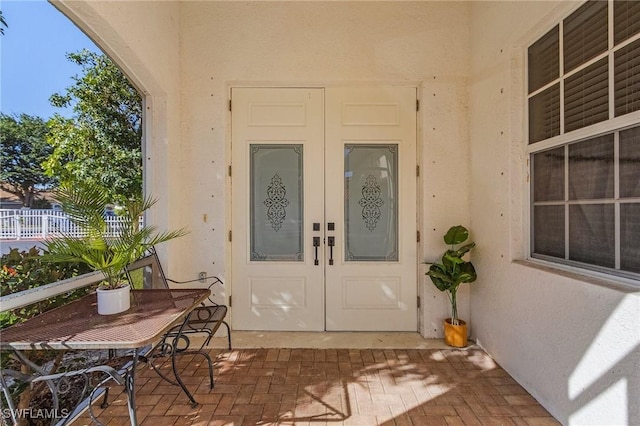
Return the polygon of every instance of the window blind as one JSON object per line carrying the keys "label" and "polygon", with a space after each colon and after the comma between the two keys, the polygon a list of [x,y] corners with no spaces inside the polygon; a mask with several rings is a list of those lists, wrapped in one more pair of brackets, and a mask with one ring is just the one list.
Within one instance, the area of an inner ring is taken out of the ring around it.
{"label": "window blind", "polygon": [[533,188],[534,202],[555,201],[564,201],[565,197],[564,193],[565,159],[565,147],[561,147],[537,153],[533,155]]}
{"label": "window blind", "polygon": [[569,200],[613,199],[614,193],[614,137],[612,133],[603,136],[569,145]]}
{"label": "window blind", "polygon": [[619,191],[621,198],[629,198],[636,197],[640,198],[640,126],[621,131],[619,138],[619,172],[620,176]]}
{"label": "window blind", "polygon": [[635,0],[625,1],[616,0],[614,3],[614,43],[618,44],[623,41],[640,32],[640,1]]}
{"label": "window blind", "polygon": [[560,134],[560,95],[559,84],[555,84],[544,91],[534,96],[529,99],[529,143],[534,143]]}
{"label": "window blind", "polygon": [[565,257],[565,209],[564,205],[542,205],[533,207],[533,224],[535,231],[533,238],[533,246],[532,253],[564,259]]}
{"label": "window blind", "polygon": [[565,133],[574,130],[609,119],[608,94],[608,61],[606,57],[597,62],[574,74],[565,80],[564,93],[564,99],[565,113],[564,117],[565,129]]}
{"label": "window blind", "polygon": [[563,49],[564,71],[566,73],[602,53],[607,51],[608,47],[608,5],[606,1],[589,1],[582,6],[564,20],[563,27]]}
{"label": "window blind", "polygon": [[613,204],[580,204],[576,205],[569,205],[569,259],[575,261],[611,268],[615,268],[615,209]]}
{"label": "window blind", "polygon": [[614,52],[614,77],[615,115],[620,116],[631,112],[640,110],[640,39]]}
{"label": "window blind", "polygon": [[559,26],[556,26],[535,43],[528,48],[528,82],[529,94],[558,78],[559,76]]}
{"label": "window blind", "polygon": [[620,211],[621,256],[621,269],[623,270],[640,273],[640,203],[632,204],[621,204]]}

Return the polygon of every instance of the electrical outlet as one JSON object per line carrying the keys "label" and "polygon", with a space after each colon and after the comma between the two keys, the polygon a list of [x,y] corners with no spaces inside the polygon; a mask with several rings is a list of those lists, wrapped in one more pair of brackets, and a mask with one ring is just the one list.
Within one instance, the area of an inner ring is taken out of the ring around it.
{"label": "electrical outlet", "polygon": [[199,272],[198,276],[198,280],[201,282],[205,282],[207,277],[207,276],[206,272]]}

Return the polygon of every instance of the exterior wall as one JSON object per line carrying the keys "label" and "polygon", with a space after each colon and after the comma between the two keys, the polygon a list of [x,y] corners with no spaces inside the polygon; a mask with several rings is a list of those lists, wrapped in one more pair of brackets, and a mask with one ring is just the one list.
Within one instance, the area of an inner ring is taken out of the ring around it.
{"label": "exterior wall", "polygon": [[143,96],[147,114],[144,125],[146,143],[144,155],[145,191],[158,199],[147,220],[162,229],[176,229],[184,226],[172,206],[177,205],[173,198],[183,189],[179,178],[179,164],[174,160],[180,157],[181,148],[180,143],[180,60],[180,42],[179,3],[171,1],[158,2],[130,1],[125,2],[70,0],[51,0],[52,4],[68,17],[114,60],[127,75]]}
{"label": "exterior wall", "polygon": [[525,250],[527,180],[525,146],[524,58],[526,46],[540,36],[581,3],[570,2],[481,2],[472,4],[471,15],[470,143],[472,160],[471,175],[471,225],[478,245],[473,258],[480,277],[472,288],[472,310],[473,333],[479,343],[517,380],[563,424],[640,424],[640,398],[640,293],[614,283],[541,267],[523,261]]}
{"label": "exterior wall", "polygon": [[[420,259],[435,261],[444,249],[441,237],[452,224],[469,224],[468,74],[469,66],[469,4],[460,2],[189,2],[51,0],[118,63],[146,96],[148,108],[145,177],[148,191],[160,199],[150,223],[173,228],[187,226],[191,234],[167,244],[169,274],[178,279],[195,279],[199,271],[222,276],[233,288],[227,239],[230,186],[226,171],[230,160],[228,99],[231,86],[311,86],[397,84],[418,86],[422,104],[418,140],[422,184],[417,202],[424,213],[418,220],[422,238]],[[441,320],[450,314],[447,298],[426,281],[424,265],[419,265],[419,293],[423,299],[420,332],[427,337],[442,336]],[[469,288],[460,290],[459,311],[462,318],[469,318]]]}
{"label": "exterior wall", "polygon": [[[192,258],[184,258],[180,273],[184,279],[194,278],[197,271],[204,270],[225,276],[233,288],[229,258],[225,256],[230,196],[226,167],[230,158],[228,100],[230,87],[242,85],[317,86],[379,84],[397,84],[418,85],[422,99],[420,136],[423,183],[419,199],[425,212],[421,220],[423,240],[421,259],[434,260],[444,249],[441,237],[451,224],[468,223],[468,163],[467,75],[469,67],[468,28],[468,5],[463,3],[437,2],[186,2],[181,5],[182,21],[182,38],[183,124],[180,180],[188,190],[181,194],[179,205],[191,207],[182,211],[182,221],[190,226],[192,233],[179,241],[183,252],[193,253]],[[424,277],[424,265],[420,265],[420,291],[422,295],[424,319],[421,332],[432,338],[441,333],[441,321],[448,313],[448,302],[445,295],[437,291]],[[462,294],[460,315],[468,315],[468,299]]]}
{"label": "exterior wall", "polygon": [[[478,245],[472,257],[479,272],[479,281],[463,289],[460,317],[471,319],[472,334],[498,362],[564,424],[637,424],[639,413],[640,295],[619,285],[539,267],[523,261],[526,223],[524,213],[527,180],[524,141],[524,47],[578,4],[571,2],[186,2],[124,2],[59,0],[53,3],[74,20],[118,62],[146,95],[151,119],[147,121],[147,184],[160,201],[151,220],[161,226],[188,226],[192,233],[168,244],[170,274],[177,279],[193,279],[199,271],[223,276],[233,289],[226,238],[230,214],[227,166],[230,160],[228,96],[231,85],[323,86],[357,84],[416,84],[420,89],[419,161],[422,167],[420,195],[421,259],[434,261],[443,251],[441,236],[452,224],[468,224]],[[423,302],[420,330],[425,337],[441,336],[441,320],[448,315],[448,300],[425,279],[421,264],[420,292]]]}

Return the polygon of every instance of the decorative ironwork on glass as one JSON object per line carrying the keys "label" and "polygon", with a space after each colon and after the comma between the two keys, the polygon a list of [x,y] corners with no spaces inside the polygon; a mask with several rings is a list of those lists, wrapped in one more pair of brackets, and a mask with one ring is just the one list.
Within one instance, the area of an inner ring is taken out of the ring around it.
{"label": "decorative ironwork on glass", "polygon": [[374,231],[381,216],[381,211],[380,209],[384,203],[380,196],[381,192],[381,188],[374,175],[369,174],[367,177],[365,183],[362,188],[362,197],[359,201],[359,204],[362,208],[362,217],[367,228],[370,232]]}
{"label": "decorative ironwork on glass", "polygon": [[350,262],[363,261],[398,261],[398,144],[364,143],[362,144],[345,144],[344,149],[344,192],[345,196],[344,211],[344,252],[345,260]]}
{"label": "decorative ironwork on glass", "polygon": [[299,144],[272,144],[250,144],[250,242],[249,253],[251,261],[304,261],[304,235],[303,208],[304,204],[303,187],[303,146]]}
{"label": "decorative ironwork on glass", "polygon": [[289,200],[285,198],[286,193],[286,189],[279,175],[276,173],[272,178],[270,184],[267,189],[267,199],[265,199],[263,203],[267,208],[267,217],[271,223],[271,227],[277,232],[281,228],[286,216],[286,208],[289,204]]}

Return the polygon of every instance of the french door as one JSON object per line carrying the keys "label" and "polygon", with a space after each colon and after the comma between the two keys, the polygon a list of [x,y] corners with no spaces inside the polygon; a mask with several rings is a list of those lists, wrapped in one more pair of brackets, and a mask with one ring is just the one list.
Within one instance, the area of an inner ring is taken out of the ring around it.
{"label": "french door", "polygon": [[378,87],[370,88],[232,88],[232,250],[232,322],[235,330],[292,330],[413,331],[417,329],[416,164],[416,89],[408,87]]}

